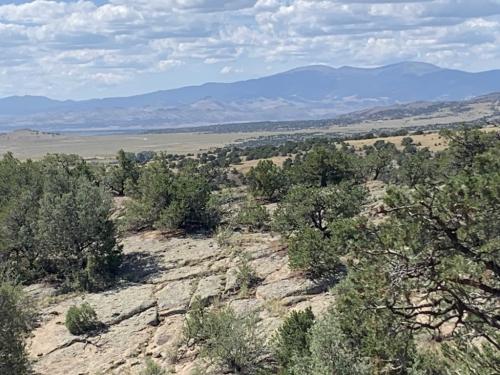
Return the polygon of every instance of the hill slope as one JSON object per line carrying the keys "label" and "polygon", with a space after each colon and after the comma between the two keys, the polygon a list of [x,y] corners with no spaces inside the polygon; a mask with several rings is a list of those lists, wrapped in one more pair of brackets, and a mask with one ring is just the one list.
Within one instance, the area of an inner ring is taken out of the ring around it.
{"label": "hill slope", "polygon": [[388,105],[417,101],[460,100],[500,90],[500,70],[474,73],[445,69],[429,64],[414,62],[406,62],[372,69],[348,67],[334,68],[326,66],[308,66],[261,78],[230,83],[209,83],[199,86],[192,86],[134,96],[76,101],[57,101],[42,97],[12,97],[0,99],[0,131],[28,127],[46,131],[153,128],[233,122],[274,120],[314,119],[332,117],[337,115],[380,105]]}

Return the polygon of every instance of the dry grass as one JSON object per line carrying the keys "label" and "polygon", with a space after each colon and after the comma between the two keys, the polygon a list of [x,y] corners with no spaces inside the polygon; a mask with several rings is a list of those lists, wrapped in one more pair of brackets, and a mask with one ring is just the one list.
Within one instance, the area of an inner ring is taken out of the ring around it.
{"label": "dry grass", "polygon": [[[440,137],[438,133],[426,133],[428,134],[416,135],[412,135],[410,136],[416,144],[420,144],[422,148],[423,147],[427,147],[434,151],[438,151],[442,150],[446,148],[447,144],[446,140]],[[401,143],[403,139],[408,136],[395,136],[393,137],[377,138],[360,140],[356,140],[347,142],[355,147],[355,148],[360,149],[364,146],[373,145],[376,141],[381,140],[388,142],[394,143],[398,148],[402,149]]]}
{"label": "dry grass", "polygon": [[[396,136],[392,137],[378,138],[358,140],[348,141],[348,143],[359,149],[366,145],[372,145],[378,140],[384,140],[393,143],[400,149],[402,148],[401,143],[404,137],[411,137],[415,143],[420,145],[422,147],[427,147],[433,151],[439,151],[444,150],[447,146],[447,141],[440,136],[438,132],[433,132],[420,135]],[[500,131],[500,127],[495,127],[491,128],[485,128],[481,130],[485,131]]]}

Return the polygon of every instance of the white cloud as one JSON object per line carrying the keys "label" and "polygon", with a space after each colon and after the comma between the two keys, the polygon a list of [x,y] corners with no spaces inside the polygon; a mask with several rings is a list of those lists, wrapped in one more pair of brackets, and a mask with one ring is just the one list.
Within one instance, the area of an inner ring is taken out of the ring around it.
{"label": "white cloud", "polygon": [[237,68],[230,66],[224,66],[220,71],[221,74],[226,75],[240,73],[244,72],[243,71],[243,69]]}
{"label": "white cloud", "polygon": [[194,76],[201,82],[208,75],[243,73],[234,66],[244,66],[247,74],[264,74],[268,61],[277,69],[319,62],[335,65],[377,65],[406,59],[427,61],[440,65],[472,69],[500,67],[500,0],[386,0],[232,0],[126,0],[90,1],[36,0],[22,4],[0,5],[0,96],[29,91],[35,94],[50,94],[61,97],[79,95],[84,87],[90,96],[94,87],[127,84],[135,85],[140,92],[144,76],[152,74],[171,74],[174,67],[176,82],[192,82]]}

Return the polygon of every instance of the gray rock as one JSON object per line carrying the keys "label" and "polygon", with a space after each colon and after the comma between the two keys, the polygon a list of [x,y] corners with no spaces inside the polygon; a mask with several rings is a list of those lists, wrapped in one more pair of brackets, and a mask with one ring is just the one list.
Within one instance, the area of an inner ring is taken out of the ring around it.
{"label": "gray rock", "polygon": [[257,298],[268,300],[275,299],[282,299],[286,297],[302,295],[318,294],[325,290],[325,286],[316,284],[309,280],[291,278],[291,279],[280,280],[259,286],[256,291]]}
{"label": "gray rock", "polygon": [[214,275],[201,279],[199,282],[196,290],[191,299],[191,303],[197,298],[199,298],[203,304],[207,304],[216,297],[219,296],[224,287],[224,277],[220,275]]}
{"label": "gray rock", "polygon": [[156,293],[158,304],[158,310],[160,315],[163,316],[175,314],[185,313],[191,298],[192,290],[192,280],[180,280],[176,281],[170,282],[162,289]]}

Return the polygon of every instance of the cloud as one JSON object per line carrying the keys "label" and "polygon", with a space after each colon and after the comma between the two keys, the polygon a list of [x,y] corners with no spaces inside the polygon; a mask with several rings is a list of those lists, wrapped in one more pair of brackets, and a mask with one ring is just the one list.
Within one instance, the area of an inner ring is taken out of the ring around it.
{"label": "cloud", "polygon": [[243,71],[243,69],[236,68],[231,66],[224,66],[220,71],[221,74],[227,75],[231,74],[242,73]]}
{"label": "cloud", "polygon": [[8,1],[0,1],[0,96],[27,92],[61,97],[90,96],[97,92],[127,94],[118,90],[123,87],[136,92],[150,88],[160,89],[162,84],[178,85],[220,78],[225,75],[243,73],[239,67],[245,66],[245,74],[252,76],[263,75],[271,65],[274,71],[312,63],[371,66],[409,59],[426,61],[440,65],[474,70],[498,67],[500,63],[500,0],[354,0],[125,0],[58,0]]}

